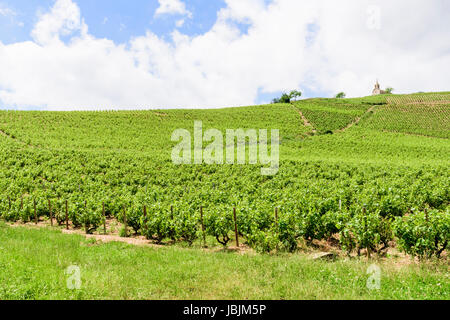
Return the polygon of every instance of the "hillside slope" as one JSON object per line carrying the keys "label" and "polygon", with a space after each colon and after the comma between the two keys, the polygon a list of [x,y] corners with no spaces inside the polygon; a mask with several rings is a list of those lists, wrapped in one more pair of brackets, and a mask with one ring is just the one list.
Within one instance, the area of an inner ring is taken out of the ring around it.
{"label": "hillside slope", "polygon": [[[68,213],[74,226],[98,227],[101,220],[102,202],[106,207],[106,214],[121,219],[125,207],[128,212],[130,224],[139,232],[144,232],[142,206],[149,206],[149,214],[163,221],[181,221],[180,232],[196,231],[201,205],[208,223],[207,232],[212,235],[221,230],[226,234],[234,230],[230,212],[236,206],[240,233],[248,245],[263,246],[272,227],[274,207],[279,207],[279,218],[291,226],[296,239],[321,240],[343,231],[343,227],[364,211],[379,217],[396,217],[428,208],[439,214],[448,212],[450,196],[450,143],[448,137],[448,104],[439,100],[439,112],[413,103],[406,112],[398,110],[404,105],[388,104],[385,96],[356,99],[312,99],[295,103],[214,110],[183,110],[84,112],[34,112],[0,111],[0,118],[0,191],[0,212],[5,219],[28,221],[33,219],[33,205],[36,200],[38,216],[49,216],[47,200],[52,200],[54,213],[62,223],[65,213],[65,200],[69,203]],[[226,129],[279,129],[281,141],[279,171],[275,176],[261,176],[261,165],[176,165],[172,163],[171,152],[176,143],[171,141],[172,131],[185,128],[192,134],[195,120],[203,121],[203,129],[215,128],[225,134]],[[317,130],[304,125],[299,109]],[[160,241],[171,237],[162,233]]]}

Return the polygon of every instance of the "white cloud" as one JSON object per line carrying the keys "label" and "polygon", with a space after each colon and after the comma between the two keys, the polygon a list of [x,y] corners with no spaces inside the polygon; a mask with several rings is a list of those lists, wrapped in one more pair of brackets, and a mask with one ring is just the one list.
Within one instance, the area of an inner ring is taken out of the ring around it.
{"label": "white cloud", "polygon": [[192,13],[186,9],[186,6],[184,2],[180,0],[158,0],[158,1],[160,5],[156,11],[155,16],[166,14],[176,14],[185,15],[189,17],[190,18],[192,17]]}
{"label": "white cloud", "polygon": [[179,19],[181,20],[177,20],[176,23],[176,27],[180,28],[181,27],[184,25],[185,21],[184,19]]}
{"label": "white cloud", "polygon": [[32,31],[32,37],[37,43],[43,45],[58,41],[61,35],[67,36],[72,34],[76,31],[80,31],[86,34],[87,32],[87,25],[80,19],[81,14],[78,6],[70,0],[58,0],[52,8],[50,12],[42,15]]}
{"label": "white cloud", "polygon": [[[58,0],[50,12],[41,16],[33,31],[33,41],[3,45],[0,41],[0,101],[9,106],[40,106],[52,109],[93,109],[165,107],[212,107],[255,104],[258,93],[295,89],[309,89],[334,94],[343,90],[350,96],[369,95],[377,77],[383,86],[392,86],[399,92],[450,90],[450,43],[445,40],[450,38],[449,3],[445,0],[398,0],[394,2],[385,0],[350,0],[339,2],[328,0],[300,1],[276,0],[266,7],[263,0],[226,0],[227,6],[219,12],[215,25],[206,33],[191,37],[174,30],[171,42],[148,31],[146,35],[131,39],[128,44],[118,45],[107,39],[98,39],[89,34],[77,6],[69,0]],[[380,6],[379,28],[370,28],[369,15],[368,6]],[[248,32],[243,34],[236,26],[236,22],[249,24]],[[60,36],[70,36],[70,41],[63,42]]]}
{"label": "white cloud", "polygon": [[15,16],[16,16],[16,12],[12,9],[5,5],[1,3],[0,4],[0,16],[8,17]]}

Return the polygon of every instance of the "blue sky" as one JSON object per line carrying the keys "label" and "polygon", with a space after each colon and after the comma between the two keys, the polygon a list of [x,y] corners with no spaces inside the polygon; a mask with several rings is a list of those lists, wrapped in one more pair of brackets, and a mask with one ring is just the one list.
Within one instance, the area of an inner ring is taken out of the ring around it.
{"label": "blue sky", "polygon": [[[155,17],[154,15],[159,5],[158,0],[75,0],[80,9],[91,34],[99,38],[106,38],[111,39],[118,43],[125,43],[132,37],[144,35],[147,29],[160,36],[164,36],[172,32],[177,21],[184,17],[180,14],[166,15]],[[8,8],[16,12],[13,17],[0,16],[0,40],[6,44],[22,41],[31,40],[30,33],[38,19],[38,13],[47,11],[54,5],[54,0],[0,0],[2,7]],[[218,11],[226,6],[224,0],[191,0],[186,3],[186,9],[193,13],[195,19],[186,19],[184,25],[178,29],[184,33],[191,35],[203,33],[209,30],[216,21]]]}
{"label": "blue sky", "polygon": [[[426,4],[422,1],[352,0],[339,4],[332,0],[316,1],[266,0],[0,0],[0,108],[45,109],[78,109],[137,107],[217,107],[266,103],[284,91],[301,90],[304,97],[330,97],[343,90],[349,96],[362,96],[370,93],[377,77],[385,87],[390,86],[401,92],[448,90],[450,83],[444,71],[449,71],[450,45],[441,40],[449,38],[450,4],[444,0],[432,0]],[[409,19],[399,21],[398,16],[409,11]]]}

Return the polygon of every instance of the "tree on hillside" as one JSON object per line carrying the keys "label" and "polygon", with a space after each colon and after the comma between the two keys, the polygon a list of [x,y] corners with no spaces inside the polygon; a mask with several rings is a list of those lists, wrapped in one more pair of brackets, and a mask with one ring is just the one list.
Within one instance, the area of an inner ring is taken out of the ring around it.
{"label": "tree on hillside", "polygon": [[391,93],[395,90],[391,87],[387,87],[389,88],[386,88],[385,92],[387,93],[385,94],[393,94]]}
{"label": "tree on hillside", "polygon": [[285,93],[284,92],[280,98],[276,98],[272,100],[272,103],[289,103],[293,100],[297,98],[301,97],[302,93],[301,92],[296,90],[292,90],[289,94]]}
{"label": "tree on hillside", "polygon": [[342,99],[346,97],[346,94],[343,92],[338,93],[335,97],[335,98],[340,99]]}

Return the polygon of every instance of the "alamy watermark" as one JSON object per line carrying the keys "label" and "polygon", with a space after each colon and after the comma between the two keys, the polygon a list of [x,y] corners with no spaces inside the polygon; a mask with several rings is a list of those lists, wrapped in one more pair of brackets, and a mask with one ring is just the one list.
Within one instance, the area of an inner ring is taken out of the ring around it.
{"label": "alamy watermark", "polygon": [[[268,129],[262,129],[258,130],[254,129],[226,129],[225,136],[220,130],[214,129],[209,129],[203,132],[203,125],[202,121],[194,121],[194,138],[192,142],[191,133],[185,129],[178,129],[173,132],[171,138],[172,142],[180,142],[172,149],[172,160],[174,164],[199,164],[247,164],[247,145],[248,147],[248,164],[253,165],[260,164],[267,167],[261,168],[261,175],[275,175],[279,169],[279,129],[271,129],[270,145],[268,141]],[[203,146],[204,142],[209,143],[204,149]]]}
{"label": "alamy watermark", "polygon": [[366,282],[366,287],[370,290],[380,290],[381,288],[381,269],[378,265],[374,264],[373,264],[368,267],[368,268],[366,273],[370,275],[368,278]]}
{"label": "alamy watermark", "polygon": [[380,30],[381,28],[381,9],[379,6],[375,5],[371,5],[367,7],[367,16],[366,25],[368,29],[373,30]]}
{"label": "alamy watermark", "polygon": [[81,268],[75,265],[71,265],[65,270],[65,274],[69,276],[68,277],[66,281],[67,288],[70,290],[77,290],[81,289],[82,282],[81,281]]}

